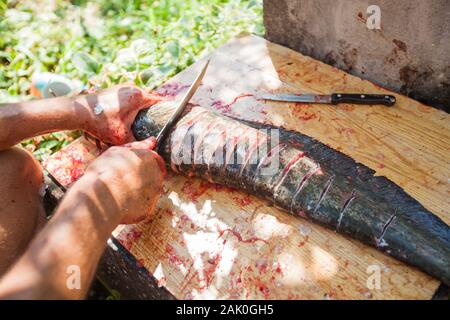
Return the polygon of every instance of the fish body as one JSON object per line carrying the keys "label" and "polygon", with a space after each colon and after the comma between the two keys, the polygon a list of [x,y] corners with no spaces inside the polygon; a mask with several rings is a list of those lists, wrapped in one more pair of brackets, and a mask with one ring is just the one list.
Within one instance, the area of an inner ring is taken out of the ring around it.
{"label": "fish body", "polygon": [[[261,198],[293,215],[310,219],[340,233],[361,241],[397,259],[416,267],[450,285],[450,227],[407,194],[398,186],[386,178],[374,176],[374,171],[343,154],[306,135],[265,125],[239,121],[201,107],[190,108],[173,129],[161,150],[162,155],[175,172],[208,180],[212,182],[243,190]],[[174,108],[167,104],[158,104],[139,113],[133,126],[135,138],[142,139],[157,135]]]}

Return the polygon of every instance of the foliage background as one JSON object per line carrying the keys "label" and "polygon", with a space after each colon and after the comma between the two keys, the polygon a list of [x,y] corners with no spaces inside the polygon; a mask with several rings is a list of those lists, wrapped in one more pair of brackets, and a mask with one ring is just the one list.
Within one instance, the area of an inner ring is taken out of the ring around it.
{"label": "foliage background", "polygon": [[[0,1],[0,103],[30,99],[30,79],[35,72],[52,72],[64,75],[71,79],[80,79],[82,83],[104,87],[119,83],[132,81],[141,86],[154,88],[198,59],[232,37],[244,32],[262,35],[264,31],[262,21],[262,0],[126,0],[100,0],[94,1],[74,0],[70,1],[56,0]],[[22,145],[32,151],[39,160],[56,151],[76,137],[77,133],[64,132],[51,134],[26,141]]]}

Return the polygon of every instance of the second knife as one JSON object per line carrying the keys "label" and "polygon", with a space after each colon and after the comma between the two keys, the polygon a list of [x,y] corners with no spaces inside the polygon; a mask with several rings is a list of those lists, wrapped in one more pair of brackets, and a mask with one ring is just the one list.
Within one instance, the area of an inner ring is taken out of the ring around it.
{"label": "second knife", "polygon": [[258,97],[267,100],[290,102],[310,103],[333,104],[345,103],[352,104],[361,104],[374,105],[376,104],[388,106],[392,106],[396,103],[396,99],[394,95],[371,94],[338,93],[334,93],[330,95],[297,94],[263,94]]}

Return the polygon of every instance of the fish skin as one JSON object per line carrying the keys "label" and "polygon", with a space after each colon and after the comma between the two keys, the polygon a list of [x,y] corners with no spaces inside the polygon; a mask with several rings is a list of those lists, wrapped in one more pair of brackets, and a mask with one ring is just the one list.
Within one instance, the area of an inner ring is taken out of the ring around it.
{"label": "fish skin", "polygon": [[[213,162],[209,157],[213,147],[226,155],[226,146],[216,142],[222,131],[228,128],[239,139],[262,128],[267,129],[280,129],[264,125],[239,121],[200,107],[191,106],[172,131],[161,150],[166,162],[171,163],[171,146],[180,145],[178,130],[189,128],[181,145],[194,147],[193,136],[202,136],[204,140],[200,148],[210,162],[196,165],[183,163],[176,166],[179,172],[190,176],[194,176],[227,186],[244,190],[296,216],[309,219],[335,231],[361,241],[399,260],[416,267],[450,286],[450,227],[444,222],[403,191],[400,187],[384,177],[374,175],[374,171],[312,138],[296,132],[280,130],[280,142],[286,145],[279,153],[279,165],[275,175],[261,175],[258,169],[259,163],[247,163],[245,167],[235,161],[227,164]],[[174,108],[170,105],[161,103],[139,113],[133,126],[134,135],[139,140],[156,135],[170,116]],[[232,157],[247,158],[244,151],[233,148]],[[244,149],[251,149],[254,144],[247,141]],[[206,127],[213,128],[208,134],[204,133]],[[293,161],[295,165],[286,170],[287,165]],[[201,155],[197,154],[194,159],[198,162]],[[270,140],[270,135],[262,138]],[[284,171],[285,176],[280,178]]]}

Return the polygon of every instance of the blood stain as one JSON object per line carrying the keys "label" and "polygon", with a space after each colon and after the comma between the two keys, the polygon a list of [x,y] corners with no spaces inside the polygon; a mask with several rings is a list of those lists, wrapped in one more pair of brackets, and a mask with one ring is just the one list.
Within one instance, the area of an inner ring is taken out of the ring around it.
{"label": "blood stain", "polygon": [[254,243],[258,241],[263,241],[261,242],[267,243],[267,241],[261,238],[256,237],[252,237],[247,239],[243,239],[241,235],[241,234],[234,230],[229,228],[230,229],[221,230],[219,234],[218,238],[221,238],[225,232],[229,232],[235,236],[240,242],[247,243]]}
{"label": "blood stain", "polygon": [[243,207],[248,205],[252,203],[252,200],[250,196],[248,195],[247,195],[243,197],[234,196],[233,198],[236,203],[240,206]]}
{"label": "blood stain", "polygon": [[354,129],[350,128],[340,128],[338,129],[337,129],[340,134],[353,134],[355,132]]}
{"label": "blood stain", "polygon": [[255,284],[260,292],[261,292],[266,300],[269,299],[270,295],[270,291],[268,287],[259,279],[255,279]]}
{"label": "blood stain", "polygon": [[293,115],[294,116],[299,119],[301,120],[308,121],[317,118],[317,115],[314,113],[304,113],[301,111],[294,109],[292,109]]}
{"label": "blood stain", "polygon": [[171,245],[167,245],[166,250],[166,254],[167,254],[169,258],[169,262],[176,265],[184,265],[184,263],[182,259],[176,254],[174,249]]}
{"label": "blood stain", "polygon": [[212,258],[208,259],[208,264],[204,269],[204,275],[206,286],[209,286],[212,282],[213,279],[215,275],[215,272],[222,258],[222,256],[218,254]]}
{"label": "blood stain", "polygon": [[236,191],[235,189],[206,181],[202,181],[198,184],[192,181],[188,180],[184,184],[182,188],[182,192],[188,196],[190,200],[194,202],[198,202],[198,199],[209,190],[213,190],[219,192],[219,191],[232,193]]}
{"label": "blood stain", "polygon": [[189,198],[190,200],[194,202],[198,202],[198,198],[202,196],[208,189],[207,185],[201,183],[197,185],[197,184],[189,180],[184,183],[184,184],[182,188],[182,192],[186,194]]}
{"label": "blood stain", "polygon": [[277,263],[277,266],[275,270],[278,274],[282,274],[282,268],[280,264],[281,263]]}
{"label": "blood stain", "polygon": [[183,85],[179,83],[169,83],[161,86],[157,91],[160,95],[174,98],[175,97],[182,91],[185,89],[186,89],[190,86],[188,85]]}
{"label": "blood stain", "polygon": [[309,236],[306,236],[303,241],[301,241],[298,245],[298,247],[302,247],[308,242]]}
{"label": "blood stain", "polygon": [[348,104],[342,104],[338,106],[339,109],[345,111],[349,112],[354,111],[356,107],[354,105]]}
{"label": "blood stain", "polygon": [[259,270],[260,274],[267,272],[267,266],[268,268],[267,262],[266,260],[262,260],[260,259],[255,262],[255,267]]}
{"label": "blood stain", "polygon": [[129,230],[131,231],[122,232],[118,237],[118,239],[123,246],[128,250],[130,251],[132,249],[132,245],[141,237],[142,233],[142,231],[136,230]]}
{"label": "blood stain", "polygon": [[217,110],[223,113],[231,113],[232,111],[232,107],[238,100],[242,98],[247,97],[253,96],[253,94],[248,93],[244,93],[234,98],[232,102],[228,104],[220,100],[214,101],[211,106],[215,108]]}

